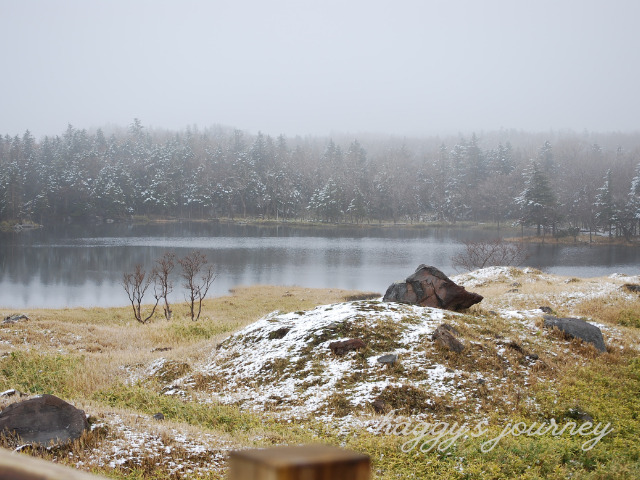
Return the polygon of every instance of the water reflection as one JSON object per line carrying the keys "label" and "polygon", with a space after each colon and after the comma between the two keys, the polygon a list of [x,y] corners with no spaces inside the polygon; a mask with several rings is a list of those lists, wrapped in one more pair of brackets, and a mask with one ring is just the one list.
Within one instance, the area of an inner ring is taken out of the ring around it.
{"label": "water reflection", "polygon": [[[125,305],[127,299],[119,283],[124,271],[131,271],[138,262],[150,270],[155,259],[169,251],[182,256],[196,249],[204,251],[220,275],[212,288],[212,295],[224,295],[232,287],[242,284],[274,284],[371,290],[383,292],[391,281],[403,279],[420,263],[436,265],[448,274],[454,274],[450,259],[462,248],[460,242],[465,239],[489,239],[495,237],[495,232],[448,229],[334,227],[330,228],[306,228],[190,223],[136,226],[122,225],[104,225],[87,228],[65,226],[28,232],[0,234],[0,305],[9,308]],[[639,249],[619,246],[583,247],[546,245],[531,247],[532,255],[528,263],[549,272],[577,276],[595,276],[618,272],[637,274],[640,261]],[[175,292],[173,300],[182,300],[181,293]]]}

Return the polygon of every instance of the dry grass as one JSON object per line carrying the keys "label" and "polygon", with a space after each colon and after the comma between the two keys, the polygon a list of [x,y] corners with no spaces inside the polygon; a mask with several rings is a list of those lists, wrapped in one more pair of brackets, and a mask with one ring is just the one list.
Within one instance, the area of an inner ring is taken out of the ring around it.
{"label": "dry grass", "polygon": [[611,325],[617,325],[640,328],[640,295],[635,298],[625,298],[619,297],[588,299],[577,304],[575,308],[576,312],[580,315],[599,319],[603,323]]}
{"label": "dry grass", "polygon": [[[17,351],[33,351],[50,354],[78,354],[82,356],[84,376],[78,379],[77,391],[86,394],[125,379],[132,368],[149,363],[160,356],[197,363],[210,349],[211,342],[219,342],[233,332],[275,310],[286,312],[309,309],[317,305],[344,301],[348,297],[370,295],[366,293],[334,289],[314,289],[298,287],[255,286],[234,288],[231,295],[204,301],[202,317],[197,323],[189,320],[187,305],[179,304],[174,306],[174,319],[168,323],[159,313],[150,324],[142,325],[135,321],[129,308],[108,308],[35,309],[24,312],[30,320],[13,325],[0,326],[0,356]],[[0,318],[13,314],[11,310],[0,310]]]}

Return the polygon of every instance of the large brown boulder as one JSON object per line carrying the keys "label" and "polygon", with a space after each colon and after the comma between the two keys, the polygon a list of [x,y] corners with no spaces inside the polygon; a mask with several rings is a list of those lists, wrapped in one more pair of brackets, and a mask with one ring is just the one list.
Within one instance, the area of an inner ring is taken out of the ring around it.
{"label": "large brown boulder", "polygon": [[483,297],[478,294],[466,291],[465,288],[456,284],[438,269],[432,266],[420,265],[414,274],[408,277],[405,282],[398,282],[389,286],[382,301],[405,303],[452,310],[463,310],[482,301]]}
{"label": "large brown boulder", "polygon": [[52,443],[58,445],[64,444],[80,437],[89,426],[84,411],[78,409],[58,397],[51,395],[42,395],[37,397],[9,405],[0,414],[0,434],[11,434],[16,435],[24,442],[48,446]]}

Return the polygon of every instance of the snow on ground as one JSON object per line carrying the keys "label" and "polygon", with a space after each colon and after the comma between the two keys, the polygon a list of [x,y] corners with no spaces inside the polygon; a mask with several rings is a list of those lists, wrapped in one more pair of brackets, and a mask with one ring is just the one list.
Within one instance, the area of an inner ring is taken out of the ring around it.
{"label": "snow on ground", "polygon": [[228,451],[236,447],[231,442],[210,434],[201,434],[196,438],[179,430],[172,426],[165,426],[142,415],[126,416],[111,412],[103,415],[99,424],[92,425],[92,430],[106,428],[107,436],[105,444],[94,447],[85,460],[76,464],[78,468],[92,466],[129,469],[134,468],[142,468],[144,464],[150,462],[157,466],[160,465],[175,478],[192,478],[205,475],[212,470],[223,469]]}
{"label": "snow on ground", "polygon": [[[230,336],[213,351],[209,361],[164,388],[166,394],[178,393],[203,401],[237,405],[243,409],[267,413],[283,419],[315,419],[347,428],[371,419],[371,404],[385,392],[395,392],[408,386],[422,391],[431,399],[444,399],[448,406],[477,412],[481,404],[478,394],[479,384],[495,392],[518,376],[527,384],[538,355],[575,355],[563,344],[558,343],[540,324],[544,313],[538,305],[567,306],[565,312],[582,300],[617,295],[632,298],[638,297],[622,290],[622,284],[637,281],[638,277],[618,276],[602,279],[566,279],[531,269],[522,270],[511,267],[491,267],[451,278],[470,290],[501,284],[502,290],[485,299],[478,310],[464,315],[439,309],[370,300],[320,306],[310,311],[289,313],[274,312]],[[466,327],[466,334],[460,338],[469,348],[459,357],[455,368],[434,346],[430,335],[443,322]],[[329,348],[331,342],[360,337],[368,347],[361,352],[351,352],[343,356],[334,355]],[[587,319],[605,332],[605,341],[611,345],[622,344],[623,333],[616,326],[603,324],[593,319]],[[399,358],[397,366],[382,365],[377,360],[381,355],[395,353]],[[166,367],[163,358],[147,367],[146,375],[153,376]],[[485,363],[485,370],[478,369],[476,362]]]}
{"label": "snow on ground", "polygon": [[520,271],[512,267],[500,266],[493,266],[450,277],[454,282],[468,289],[479,286],[483,286],[489,282],[500,280],[509,280],[514,281],[518,272]]}
{"label": "snow on ground", "polygon": [[[459,395],[446,380],[455,375],[424,354],[423,342],[446,319],[457,314],[438,309],[374,301],[357,301],[318,307],[308,312],[281,314],[275,312],[231,336],[217,351],[205,371],[223,380],[216,386],[217,400],[226,403],[239,403],[245,408],[256,410],[286,410],[288,415],[301,418],[326,410],[336,392],[353,406],[367,406],[387,387],[404,385],[412,377],[414,385],[420,385],[437,396],[447,392],[454,396]],[[329,343],[351,338],[362,338],[368,346],[366,358],[358,357],[355,351],[339,357],[330,352]],[[377,362],[377,358],[386,353],[397,353],[406,375],[391,374],[388,367]]]}

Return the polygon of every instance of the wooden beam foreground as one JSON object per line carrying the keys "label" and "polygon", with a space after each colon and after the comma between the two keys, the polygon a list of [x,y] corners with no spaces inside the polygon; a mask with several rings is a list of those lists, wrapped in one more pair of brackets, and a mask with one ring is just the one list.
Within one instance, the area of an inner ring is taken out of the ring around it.
{"label": "wooden beam foreground", "polygon": [[0,449],[0,479],[5,480],[106,480],[105,477],[93,475],[88,473],[41,459],[3,449]]}
{"label": "wooden beam foreground", "polygon": [[[236,451],[231,452],[229,459],[229,480],[370,480],[370,460],[369,456],[334,447],[322,445],[293,447],[281,447]],[[0,480],[106,480],[106,478],[88,473],[41,459],[0,448]]]}
{"label": "wooden beam foreground", "polygon": [[231,451],[229,461],[229,480],[370,480],[370,460],[369,456],[335,447],[323,445],[310,445],[294,447],[278,447],[262,449]]}

